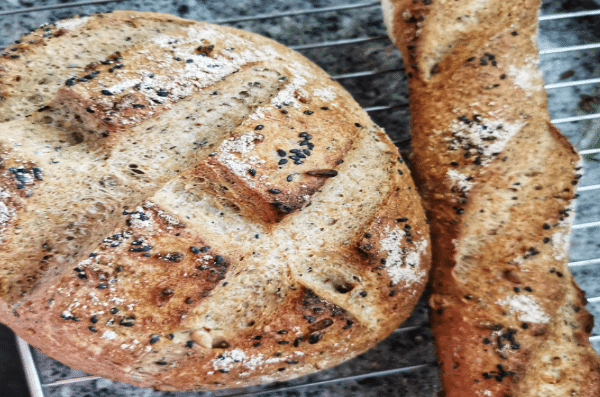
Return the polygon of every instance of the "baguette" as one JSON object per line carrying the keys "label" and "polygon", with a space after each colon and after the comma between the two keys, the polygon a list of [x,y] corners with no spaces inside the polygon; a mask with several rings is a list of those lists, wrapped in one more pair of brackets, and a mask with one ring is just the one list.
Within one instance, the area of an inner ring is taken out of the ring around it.
{"label": "baguette", "polygon": [[448,397],[600,396],[600,360],[588,341],[594,319],[584,308],[586,301],[568,269],[569,234],[573,218],[573,200],[582,169],[580,158],[564,136],[551,124],[539,61],[537,43],[539,1],[441,1],[383,0],[383,11],[389,35],[402,52],[409,85],[413,153],[411,164],[431,224],[433,259],[431,278],[430,319],[440,361],[444,395]]}
{"label": "baguette", "polygon": [[250,33],[162,14],[119,11],[62,21],[38,29],[15,43],[0,61],[0,320],[33,346],[69,366],[111,379],[164,390],[219,389],[285,380],[326,368],[358,355],[391,333],[411,312],[425,286],[430,262],[429,232],[414,184],[394,145],[342,87],[304,57],[271,40]]}

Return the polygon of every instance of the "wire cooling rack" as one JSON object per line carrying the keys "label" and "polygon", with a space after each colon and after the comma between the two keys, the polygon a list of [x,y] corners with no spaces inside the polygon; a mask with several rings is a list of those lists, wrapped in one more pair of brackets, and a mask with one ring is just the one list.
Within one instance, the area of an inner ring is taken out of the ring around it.
{"label": "wire cooling rack", "polygon": [[[377,122],[386,129],[402,152],[408,151],[408,121],[406,85],[402,63],[398,53],[386,36],[379,10],[379,1],[359,2],[347,0],[341,5],[335,0],[316,0],[308,2],[278,0],[273,2],[281,11],[253,13],[259,6],[245,10],[243,5],[236,9],[238,16],[213,12],[216,18],[204,18],[214,22],[239,27],[272,37],[300,52],[321,66],[350,91]],[[577,10],[570,12],[547,0],[541,17],[540,44],[541,65],[547,84],[553,121],[577,147],[584,160],[585,175],[578,192],[576,221],[573,230],[570,268],[588,296],[588,309],[598,317],[600,311],[600,232],[600,206],[594,204],[600,187],[600,93],[600,68],[595,66],[600,55],[600,32],[592,28],[600,23],[600,9]],[[211,396],[306,395],[367,395],[367,388],[372,395],[414,395],[401,390],[377,388],[377,379],[402,377],[406,384],[407,374],[423,374],[422,370],[429,369],[429,377],[436,384],[428,390],[421,389],[418,395],[434,396],[439,388],[435,358],[427,328],[424,306],[421,301],[421,310],[398,329],[367,358],[351,360],[337,369],[326,371],[320,376],[305,377],[294,381],[239,390],[206,393]],[[0,49],[6,46],[26,31],[19,31],[20,21],[49,22],[72,15],[115,9],[134,9],[146,11],[166,11],[159,5],[141,5],[136,0],[99,0],[91,1],[47,0],[34,7],[34,2],[7,0],[26,7],[0,8]],[[59,395],[56,390],[102,379],[95,376],[79,375],[45,381],[40,376],[40,363],[50,360],[17,337],[18,347],[32,397]],[[189,13],[202,1],[176,0],[171,4],[180,15]],[[430,355],[412,352],[411,342],[416,344],[426,339]],[[600,351],[600,335],[596,326],[590,339],[596,350]],[[364,25],[362,29],[340,28],[339,24]],[[390,358],[401,354],[413,358],[399,361]],[[330,394],[317,394],[329,387],[337,391]],[[210,1],[203,1],[201,7],[211,10]],[[224,3],[214,0],[213,8],[224,7]],[[314,27],[332,32],[315,34]],[[573,25],[582,28],[564,35]],[[379,365],[364,365],[375,360]],[[352,385],[343,392],[343,385]]]}

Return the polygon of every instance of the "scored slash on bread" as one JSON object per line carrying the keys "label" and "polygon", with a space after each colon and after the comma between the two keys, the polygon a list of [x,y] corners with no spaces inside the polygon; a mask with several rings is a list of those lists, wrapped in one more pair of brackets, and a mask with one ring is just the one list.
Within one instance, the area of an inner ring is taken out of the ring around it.
{"label": "scored slash on bread", "polygon": [[572,202],[581,172],[581,160],[568,141],[550,122],[542,75],[538,68],[537,27],[538,1],[474,1],[460,2],[387,0],[382,3],[389,35],[402,51],[409,84],[414,176],[430,221],[434,259],[430,282],[432,289],[430,319],[441,365],[443,396],[478,396],[596,396],[600,394],[600,360],[588,341],[594,319],[585,309],[585,295],[576,285],[568,268],[569,233],[574,216]]}
{"label": "scored slash on bread", "polygon": [[325,368],[357,355],[388,335],[407,317],[425,286],[430,262],[429,232],[414,184],[394,145],[341,87],[303,57],[270,40],[241,31],[164,15],[124,11],[62,21],[33,32],[0,61],[0,199],[0,312],[2,320],[28,342],[67,365],[108,378],[165,390],[229,388],[287,379]]}

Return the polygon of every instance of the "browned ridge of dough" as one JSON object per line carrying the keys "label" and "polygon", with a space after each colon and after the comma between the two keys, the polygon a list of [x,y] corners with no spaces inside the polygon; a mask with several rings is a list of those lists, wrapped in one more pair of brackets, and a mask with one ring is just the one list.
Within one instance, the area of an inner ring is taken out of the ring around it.
{"label": "browned ridge of dough", "polygon": [[564,136],[551,125],[539,62],[537,43],[539,1],[430,1],[386,0],[383,5],[385,18],[390,36],[402,51],[409,80],[414,175],[430,221],[434,262],[430,280],[432,291],[430,317],[441,365],[444,397],[515,397],[600,396],[600,360],[588,341],[594,319],[585,309],[585,298],[568,269],[569,234],[573,218],[572,202],[581,172],[580,158]]}
{"label": "browned ridge of dough", "polygon": [[430,263],[429,232],[418,196],[408,170],[387,136],[336,82],[302,56],[270,40],[243,31],[159,14],[122,11],[62,21],[43,27],[22,38],[0,62],[0,318],[22,338],[67,365],[111,379],[164,390],[221,389],[289,379],[338,364],[361,353],[388,335],[410,314],[426,283]]}

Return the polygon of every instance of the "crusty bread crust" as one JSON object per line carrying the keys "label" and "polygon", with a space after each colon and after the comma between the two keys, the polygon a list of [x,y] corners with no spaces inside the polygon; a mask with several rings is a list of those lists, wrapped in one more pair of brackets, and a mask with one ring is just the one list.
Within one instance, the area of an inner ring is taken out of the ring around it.
{"label": "crusty bread crust", "polygon": [[112,379],[165,390],[228,388],[288,379],[325,368],[357,355],[385,337],[408,316],[424,288],[430,263],[429,234],[419,197],[405,165],[387,136],[336,82],[302,56],[270,40],[234,29],[180,19],[169,15],[121,11],[59,22],[36,30],[14,45],[16,50],[0,59],[0,319],[28,342],[67,365]]}
{"label": "crusty bread crust", "polygon": [[537,23],[538,1],[432,1],[386,0],[383,7],[388,31],[402,52],[409,81],[413,144],[412,167],[431,225],[434,262],[431,277],[431,321],[441,365],[444,393],[447,397],[600,396],[600,360],[588,341],[593,323],[592,317],[585,309],[585,296],[576,285],[567,266],[573,199],[581,171],[580,158],[566,139],[550,122],[542,76],[538,68]]}

